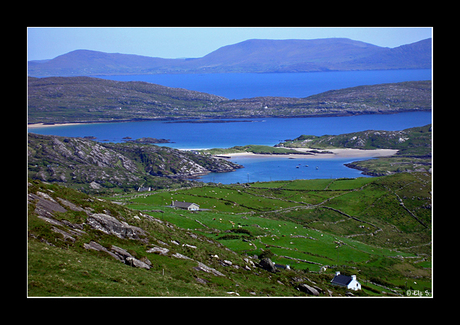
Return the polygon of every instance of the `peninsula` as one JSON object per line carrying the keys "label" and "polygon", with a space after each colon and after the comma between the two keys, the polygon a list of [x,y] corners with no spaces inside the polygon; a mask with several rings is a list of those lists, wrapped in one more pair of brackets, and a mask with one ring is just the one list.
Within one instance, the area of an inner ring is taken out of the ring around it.
{"label": "peninsula", "polygon": [[376,176],[380,176],[403,172],[430,172],[432,167],[432,125],[430,124],[425,126],[406,129],[398,131],[392,131],[370,130],[338,135],[325,135],[320,137],[312,135],[302,135],[293,140],[287,140],[275,146],[279,149],[316,150],[327,150],[336,152],[337,150],[364,151],[370,152],[381,150],[388,150],[386,155],[376,155],[371,157],[380,157],[377,159],[359,161],[346,164],[347,167],[354,168],[362,171],[364,175]]}
{"label": "peninsula", "polygon": [[303,98],[275,97],[260,97],[231,100],[220,96],[178,88],[174,88],[143,82],[121,82],[88,77],[61,77],[39,78],[28,77],[28,124],[42,123],[47,125],[55,123],[96,123],[153,120],[183,121],[191,118],[201,122],[208,119],[282,117],[346,116],[360,114],[384,114],[414,111],[431,111],[431,81],[417,81],[363,86],[334,90]]}

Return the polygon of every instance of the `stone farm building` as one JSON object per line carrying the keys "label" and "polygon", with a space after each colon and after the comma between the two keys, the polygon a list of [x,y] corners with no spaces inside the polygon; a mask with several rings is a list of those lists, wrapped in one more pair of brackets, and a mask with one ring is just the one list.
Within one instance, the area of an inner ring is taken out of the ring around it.
{"label": "stone farm building", "polygon": [[346,276],[348,275],[341,275],[340,272],[336,272],[336,274],[331,282],[333,284],[347,287],[347,289],[355,290],[361,290],[361,285],[356,279],[356,275]]}
{"label": "stone farm building", "polygon": [[200,206],[194,203],[185,202],[177,201],[172,201],[172,203],[171,207],[183,209],[191,211],[196,211],[200,210]]}

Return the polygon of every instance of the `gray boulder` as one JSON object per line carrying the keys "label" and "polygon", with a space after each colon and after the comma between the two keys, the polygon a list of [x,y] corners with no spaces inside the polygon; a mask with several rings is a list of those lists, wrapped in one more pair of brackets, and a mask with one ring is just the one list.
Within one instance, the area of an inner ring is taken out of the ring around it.
{"label": "gray boulder", "polygon": [[94,241],[90,241],[90,243],[84,243],[83,247],[86,249],[92,249],[97,251],[101,251],[106,253],[110,255],[114,258],[122,262],[124,262],[124,259],[118,255],[112,252],[111,252],[104,247],[98,243]]}
{"label": "gray boulder", "polygon": [[139,260],[133,257],[130,253],[123,249],[119,247],[112,245],[110,251],[98,243],[94,241],[90,241],[90,243],[86,243],[82,246],[86,249],[92,249],[97,251],[101,251],[106,253],[125,264],[134,267],[143,268],[149,270],[152,264],[148,259],[145,259],[145,262]]}
{"label": "gray boulder", "polygon": [[123,249],[117,246],[113,245],[111,247],[111,251],[117,255],[122,259],[125,260],[128,258],[132,257],[132,255],[130,253]]}
{"label": "gray boulder", "polygon": [[148,264],[141,261],[133,257],[128,257],[127,259],[126,257],[125,263],[134,267],[143,268],[149,270],[150,268],[150,266]]}
{"label": "gray boulder", "polygon": [[147,258],[146,260],[150,264],[148,264],[137,259],[133,257],[130,253],[123,249],[114,245],[111,246],[111,251],[119,257],[119,259],[127,265],[129,265],[133,267],[137,267],[142,268],[149,270],[151,268],[151,264],[149,260]]}
{"label": "gray boulder", "polygon": [[319,296],[319,291],[314,288],[306,284],[300,284],[298,287],[299,290],[308,294],[316,296]]}
{"label": "gray boulder", "polygon": [[259,267],[263,268],[265,270],[274,273],[277,271],[275,266],[271,259],[267,258],[263,258],[259,263]]}

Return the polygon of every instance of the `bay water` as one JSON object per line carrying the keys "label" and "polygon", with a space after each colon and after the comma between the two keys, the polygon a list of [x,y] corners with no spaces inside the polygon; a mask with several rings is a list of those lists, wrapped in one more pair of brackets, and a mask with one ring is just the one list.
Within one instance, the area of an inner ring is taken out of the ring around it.
{"label": "bay water", "polygon": [[331,90],[358,86],[409,81],[431,80],[431,69],[410,69],[406,70],[387,70],[353,71],[310,72],[300,73],[230,73],[208,74],[178,74],[101,76],[97,76],[101,78],[119,81],[143,81],[171,87],[183,88],[221,96],[231,99],[237,99],[264,96],[296,97],[301,98]]}
{"label": "bay water", "polygon": [[326,134],[333,135],[368,130],[400,130],[411,127],[427,125],[431,122],[431,112],[409,112],[405,113],[382,115],[363,115],[339,117],[280,118],[239,119],[221,120],[216,120],[212,123],[197,123],[193,121],[176,123],[165,121],[154,121],[88,124],[35,128],[28,130],[33,133],[74,137],[81,137],[90,136],[101,142],[123,142],[125,137],[136,139],[144,137],[149,137],[161,139],[168,139],[173,143],[159,144],[171,147],[181,149],[226,148],[239,145],[258,144],[272,146],[286,139],[293,139],[303,134],[320,136]]}
{"label": "bay water", "polygon": [[[387,115],[364,115],[340,117],[298,118],[274,118],[247,120],[231,120],[226,123],[219,121],[215,123],[171,123],[159,121],[89,124],[38,128],[28,130],[33,133],[74,137],[95,136],[97,141],[106,142],[124,142],[123,137],[130,137],[136,139],[143,137],[164,138],[169,139],[174,142],[160,145],[182,149],[227,148],[237,145],[259,144],[272,146],[286,139],[292,139],[304,134],[321,136],[327,134],[333,135],[368,130],[400,130],[411,127],[427,125],[431,122],[431,112],[411,112]],[[360,171],[348,168],[344,164],[368,158],[300,158],[290,159],[285,156],[269,156],[265,157],[234,157],[233,161],[246,167],[229,173],[211,173],[200,178],[201,181],[228,184],[260,181],[329,178],[340,178],[344,177],[353,178],[363,176]]]}
{"label": "bay water", "polygon": [[[217,148],[226,148],[238,145],[257,144],[272,146],[286,139],[292,139],[304,134],[321,136],[327,134],[333,135],[366,130],[401,130],[406,128],[426,125],[431,123],[431,112],[411,112],[386,115],[364,115],[340,117],[280,118],[238,119],[221,120],[208,123],[153,121],[70,125],[28,129],[32,133],[74,137],[92,136],[101,142],[123,142],[125,136],[134,139],[145,137],[170,139],[171,143],[161,145],[182,149]],[[416,80],[431,80],[431,69],[417,70],[348,71],[342,72],[247,74],[214,74],[119,76],[108,76],[103,78],[124,81],[145,81],[173,87],[179,87],[223,96],[232,99],[261,96],[274,96],[305,97],[329,90],[363,85]],[[364,158],[299,158],[276,157],[250,158],[239,157],[231,160],[246,167],[235,172],[218,174],[212,173],[203,177],[201,181],[229,183],[278,180],[351,177],[362,176],[359,171],[344,167],[345,163],[360,160]]]}

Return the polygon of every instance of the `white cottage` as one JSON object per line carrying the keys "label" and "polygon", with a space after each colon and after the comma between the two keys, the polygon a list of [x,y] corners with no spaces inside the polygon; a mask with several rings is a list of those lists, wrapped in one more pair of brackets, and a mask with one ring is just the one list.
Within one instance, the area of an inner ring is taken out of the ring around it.
{"label": "white cottage", "polygon": [[194,203],[184,202],[176,201],[172,201],[171,207],[177,208],[184,209],[191,211],[196,211],[200,210],[200,206]]}
{"label": "white cottage", "polygon": [[361,285],[356,279],[356,275],[346,276],[348,275],[341,275],[339,271],[337,271],[335,276],[331,282],[333,284],[347,287],[348,289],[355,290],[361,290]]}

